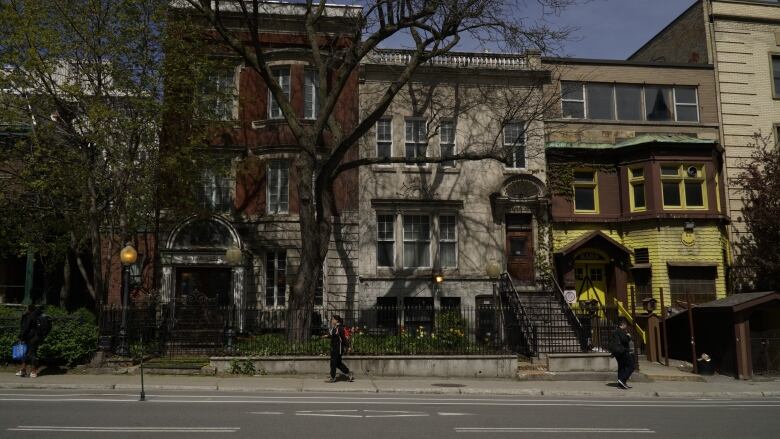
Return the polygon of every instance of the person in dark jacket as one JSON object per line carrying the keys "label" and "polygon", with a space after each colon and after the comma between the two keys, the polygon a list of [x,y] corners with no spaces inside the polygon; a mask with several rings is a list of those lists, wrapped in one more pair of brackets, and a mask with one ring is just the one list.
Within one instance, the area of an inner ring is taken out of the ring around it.
{"label": "person in dark jacket", "polygon": [[354,377],[352,373],[342,360],[342,356],[346,353],[347,349],[348,341],[346,337],[345,330],[342,317],[338,315],[334,315],[331,320],[331,328],[325,337],[330,337],[331,342],[330,359],[330,379],[325,382],[336,383],[336,371],[339,370],[347,377],[349,381],[353,381]]}
{"label": "person in dark jacket", "polygon": [[31,304],[21,318],[21,327],[19,336],[19,340],[23,342],[27,345],[27,352],[21,365],[21,369],[16,374],[16,376],[24,377],[27,376],[27,364],[31,365],[31,371],[29,375],[30,378],[36,378],[38,371],[38,364],[37,351],[39,346],[42,341],[42,337],[38,333],[38,320],[43,312],[39,308]]}
{"label": "person in dark jacket", "polygon": [[618,375],[617,386],[622,389],[630,389],[628,382],[634,370],[634,359],[631,350],[631,336],[628,329],[628,322],[626,318],[621,318],[616,329],[612,335],[609,346],[611,352],[618,364]]}

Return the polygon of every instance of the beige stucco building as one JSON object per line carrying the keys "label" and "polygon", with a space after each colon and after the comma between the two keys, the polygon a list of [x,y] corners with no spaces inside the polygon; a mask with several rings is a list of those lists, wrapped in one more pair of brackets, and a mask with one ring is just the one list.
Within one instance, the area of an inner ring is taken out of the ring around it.
{"label": "beige stucco building", "polygon": [[780,122],[780,82],[780,3],[760,0],[699,0],[629,58],[633,60],[672,63],[709,63],[715,66],[718,113],[722,127],[721,142],[725,149],[725,171],[728,187],[726,201],[732,224],[730,228],[732,249],[738,251],[738,244],[745,236],[745,225],[742,219],[742,194],[738,180],[743,162],[751,156],[757,133],[775,142],[777,135],[777,126]]}
{"label": "beige stucco building", "polygon": [[[495,158],[411,165],[406,163],[368,165],[360,169],[360,236],[359,265],[361,305],[405,306],[475,306],[476,300],[490,300],[493,288],[485,270],[487,262],[495,259],[528,289],[536,288],[538,260],[548,258],[547,210],[545,179],[543,119],[548,107],[541,86],[549,81],[550,73],[542,68],[539,54],[513,55],[454,53],[435,59],[419,69],[409,85],[402,90],[361,144],[362,158],[441,158],[451,154],[479,154]],[[402,51],[384,51],[376,53],[363,67],[360,88],[361,119],[376,107],[379,97],[407,63],[409,54]],[[443,282],[436,283],[436,275],[443,276]]]}

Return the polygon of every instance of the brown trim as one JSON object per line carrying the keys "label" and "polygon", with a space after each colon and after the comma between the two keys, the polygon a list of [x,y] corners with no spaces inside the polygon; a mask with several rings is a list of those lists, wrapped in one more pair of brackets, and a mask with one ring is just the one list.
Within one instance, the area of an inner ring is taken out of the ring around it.
{"label": "brown trim", "polygon": [[579,58],[551,57],[542,57],[542,62],[552,64],[579,64],[605,66],[646,67],[667,68],[701,70],[714,70],[714,64],[693,64],[671,63],[664,63],[640,61],[623,60],[603,59]]}
{"label": "brown trim", "polygon": [[615,247],[622,252],[628,255],[634,254],[632,253],[634,252],[599,230],[589,233],[573,241],[561,249],[555,252],[556,254],[565,256],[577,250],[592,240],[599,237],[607,241],[607,243]]}
{"label": "brown trim", "polygon": [[717,268],[718,263],[713,262],[691,261],[667,261],[666,265],[669,267],[708,267]]}

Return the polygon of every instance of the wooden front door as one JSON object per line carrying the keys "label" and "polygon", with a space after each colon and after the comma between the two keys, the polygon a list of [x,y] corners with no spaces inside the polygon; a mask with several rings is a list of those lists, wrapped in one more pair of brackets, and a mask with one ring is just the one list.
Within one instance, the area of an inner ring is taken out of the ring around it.
{"label": "wooden front door", "polygon": [[507,230],[507,240],[506,244],[507,260],[507,271],[514,279],[524,283],[533,283],[535,280],[534,263],[534,244],[532,231],[528,230],[517,231],[515,230]]}

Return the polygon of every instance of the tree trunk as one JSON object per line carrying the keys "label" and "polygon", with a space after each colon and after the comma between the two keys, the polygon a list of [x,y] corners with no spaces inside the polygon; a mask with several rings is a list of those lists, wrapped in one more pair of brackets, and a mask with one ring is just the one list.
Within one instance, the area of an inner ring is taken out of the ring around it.
{"label": "tree trunk", "polygon": [[67,307],[67,302],[69,297],[71,282],[71,272],[70,255],[67,251],[63,263],[63,280],[59,296],[59,306],[63,308]]}
{"label": "tree trunk", "polygon": [[299,213],[300,236],[301,240],[300,257],[300,263],[294,280],[291,285],[288,309],[288,327],[287,332],[288,340],[292,342],[303,342],[310,339],[311,333],[312,314],[314,310],[315,291],[327,251],[331,230],[329,217],[330,211],[323,211],[320,207],[319,212],[327,212],[318,214],[318,206],[316,206],[315,188],[313,187],[314,163],[308,155],[302,153],[294,163],[299,178],[298,193],[300,202]]}
{"label": "tree trunk", "polygon": [[100,230],[101,224],[100,218],[98,217],[97,196],[94,179],[91,175],[88,179],[88,189],[90,198],[89,217],[89,221],[90,244],[92,263],[92,280],[95,302],[96,300],[96,308],[100,309],[105,300],[102,267],[101,242]]}

